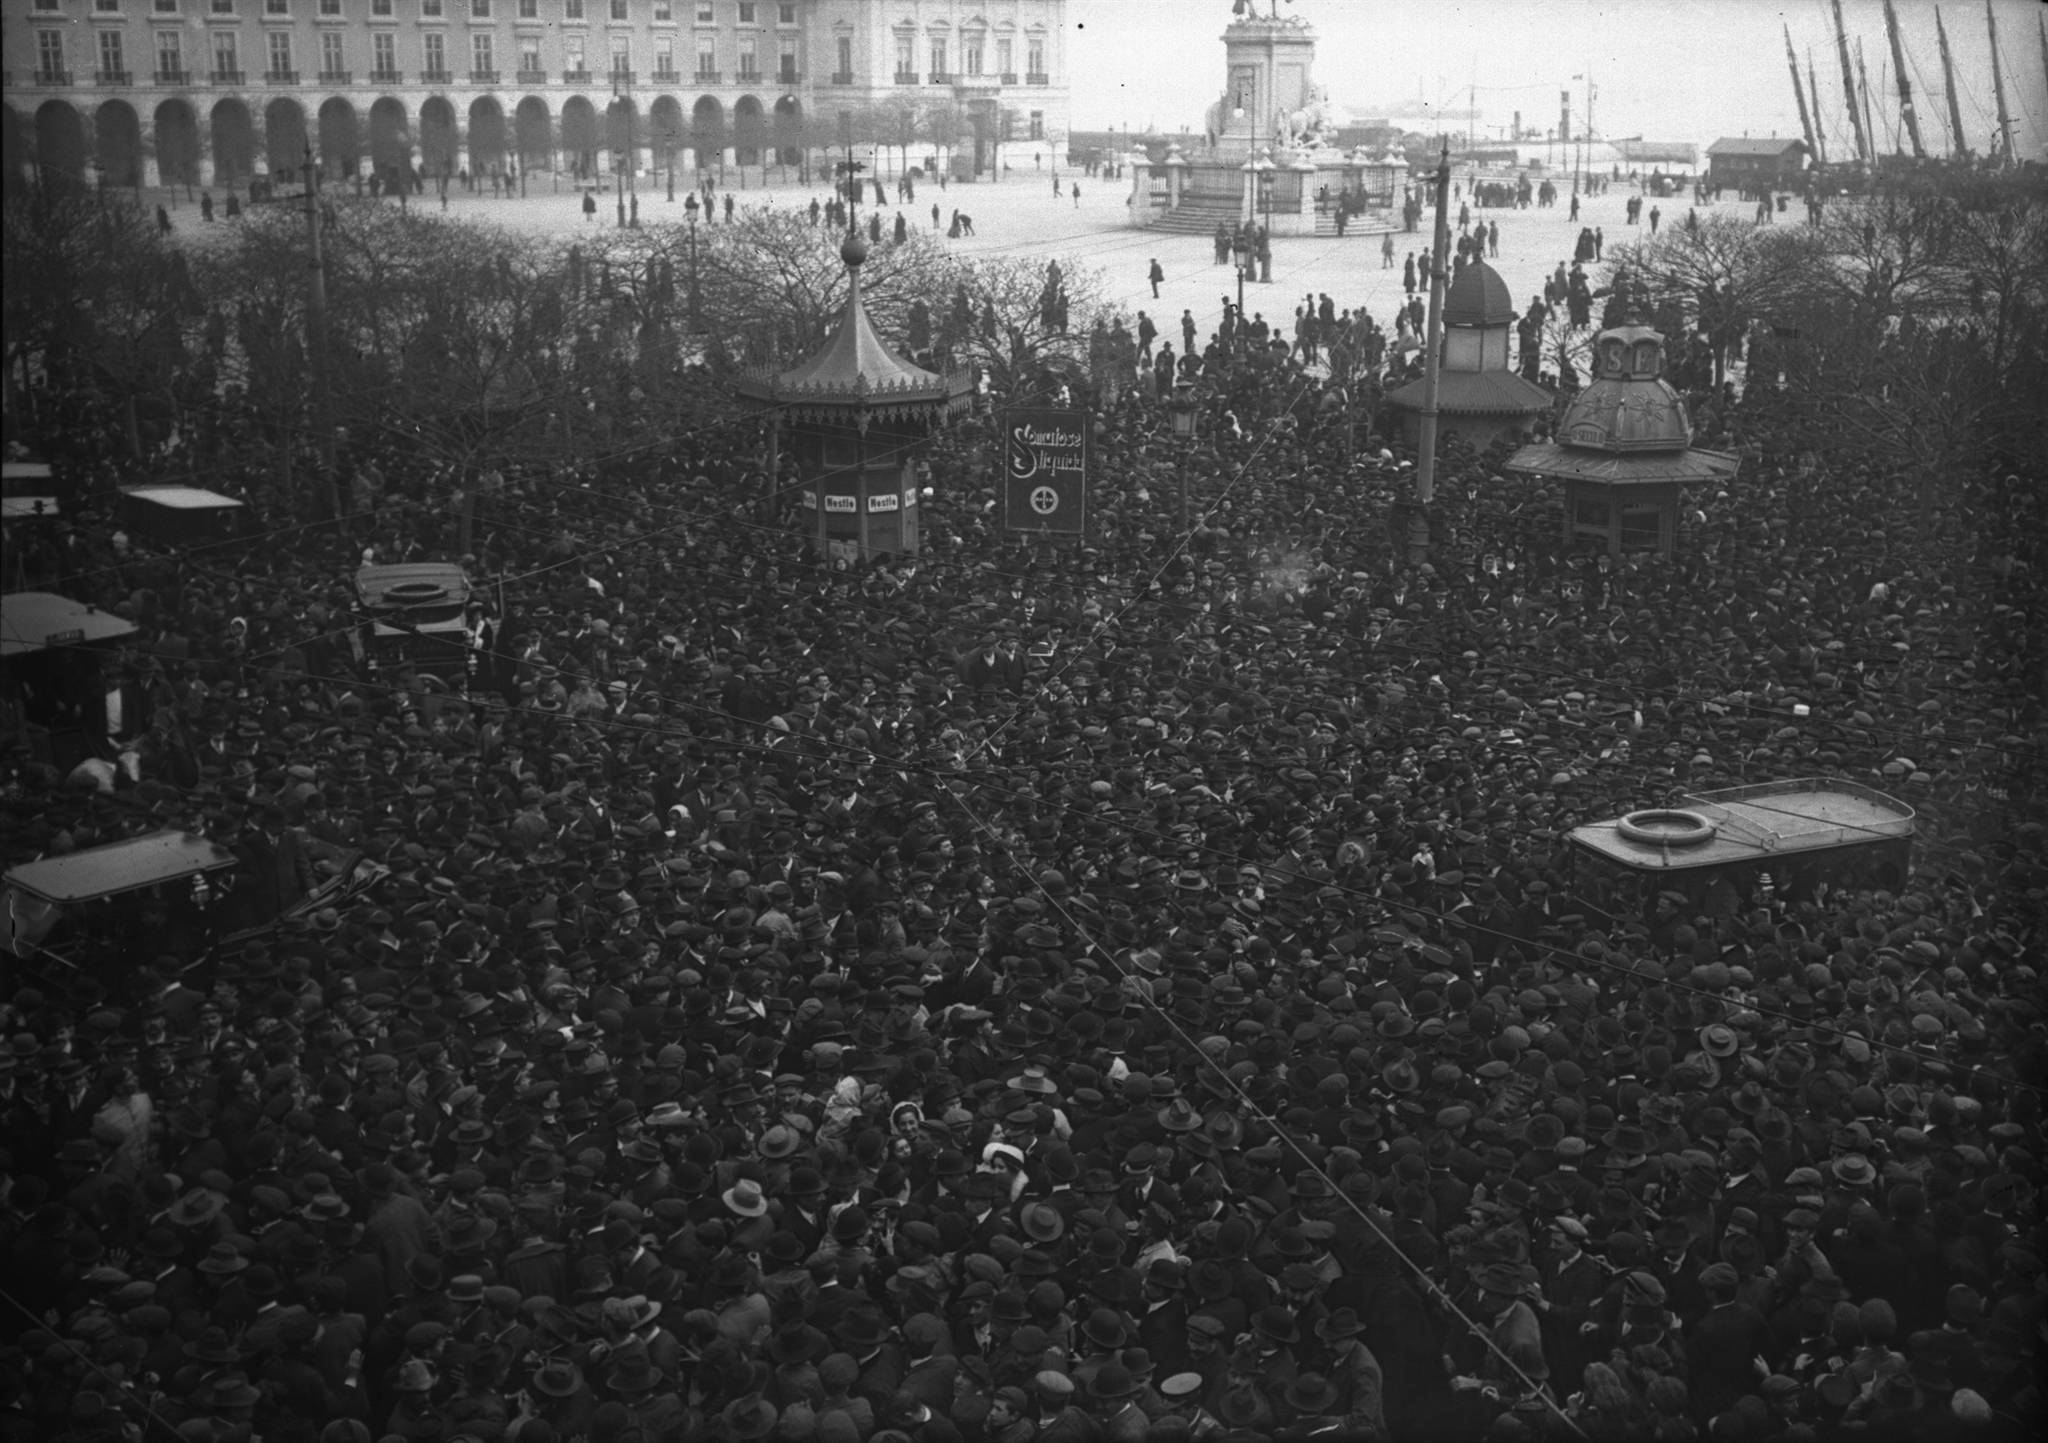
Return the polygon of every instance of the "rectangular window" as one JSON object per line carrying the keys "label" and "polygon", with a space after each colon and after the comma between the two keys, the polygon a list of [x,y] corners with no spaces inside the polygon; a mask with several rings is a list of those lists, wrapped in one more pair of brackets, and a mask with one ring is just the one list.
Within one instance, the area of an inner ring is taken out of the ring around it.
{"label": "rectangular window", "polygon": [[714,77],[717,72],[717,67],[714,43],[710,39],[699,40],[696,61],[696,75],[701,78]]}
{"label": "rectangular window", "polygon": [[758,78],[758,64],[756,46],[753,39],[746,38],[739,41],[737,59],[738,75],[743,78],[750,79]]}
{"label": "rectangular window", "polygon": [[793,0],[779,0],[778,13],[778,25],[791,26],[797,24],[797,7]]}
{"label": "rectangular window", "polygon": [[341,0],[319,0],[319,16],[326,18],[340,18],[342,14]]}
{"label": "rectangular window", "polygon": [[[339,32],[328,31],[321,34],[321,67],[324,75],[338,75],[346,72],[345,39]],[[378,37],[388,41],[388,37]]]}
{"label": "rectangular window", "polygon": [[421,0],[421,13],[423,18],[442,18],[444,14],[444,0]]}
{"label": "rectangular window", "polygon": [[565,55],[565,67],[568,71],[580,73],[586,69],[585,40],[581,35],[564,37]]}
{"label": "rectangular window", "polygon": [[55,29],[41,29],[36,32],[37,40],[37,72],[40,77],[51,79],[61,76],[65,70],[63,32]]}
{"label": "rectangular window", "polygon": [[290,13],[290,0],[265,0],[265,14],[274,17],[288,17]]}
{"label": "rectangular window", "polygon": [[213,69],[218,75],[228,76],[233,75],[239,71],[237,37],[233,31],[213,33],[212,42]]}
{"label": "rectangular window", "polygon": [[476,33],[471,36],[472,50],[472,66],[475,71],[486,73],[494,71],[495,67],[494,57],[493,36],[487,33]]}
{"label": "rectangular window", "polygon": [[657,77],[666,78],[674,78],[674,67],[673,36],[657,36],[654,42],[654,72]]}
{"label": "rectangular window", "polygon": [[653,11],[653,19],[657,22],[667,23],[674,21],[673,0],[654,0]]}
{"label": "rectangular window", "polygon": [[915,70],[914,53],[914,43],[908,39],[898,39],[896,43],[896,71],[899,82],[910,76]]}
{"label": "rectangular window", "polygon": [[181,74],[183,67],[180,35],[174,31],[158,31],[156,37],[157,72],[160,76],[175,77]]}
{"label": "rectangular window", "polygon": [[178,0],[153,0],[153,13],[164,15],[175,15],[179,13]]}
{"label": "rectangular window", "polygon": [[1029,114],[1029,138],[1033,140],[1042,140],[1044,136],[1044,112],[1035,110]]}
{"label": "rectangular window", "polygon": [[273,75],[285,75],[292,72],[292,37],[288,31],[270,31],[266,37],[268,70]]}
{"label": "rectangular window", "polygon": [[930,45],[930,70],[935,77],[947,75],[948,46],[944,40],[933,40]]}
{"label": "rectangular window", "polygon": [[630,18],[628,11],[628,0],[611,0],[610,7],[610,15],[612,20],[616,22],[627,22]]}
{"label": "rectangular window", "polygon": [[979,40],[964,40],[963,45],[962,59],[964,74],[971,76],[980,76],[983,72],[983,46]]}
{"label": "rectangular window", "polygon": [[1014,46],[1012,40],[1002,39],[997,42],[996,52],[998,73],[1006,76],[1014,74]]}
{"label": "rectangular window", "polygon": [[540,43],[537,38],[522,37],[519,42],[520,46],[519,68],[525,73],[539,73],[543,68]]}
{"label": "rectangular window", "polygon": [[491,19],[491,0],[471,0],[471,13],[473,19]]}
{"label": "rectangular window", "polygon": [[393,14],[393,0],[372,0],[371,11],[373,18],[391,18]]}
{"label": "rectangular window", "polygon": [[780,43],[778,66],[778,77],[783,83],[790,84],[796,83],[798,71],[797,44],[794,39],[783,39]]}
{"label": "rectangular window", "polygon": [[210,10],[213,15],[220,16],[232,16],[234,12],[234,0],[211,0]]}
{"label": "rectangular window", "polygon": [[853,69],[852,40],[850,36],[838,36],[835,43],[836,65],[836,77],[843,77],[842,83],[850,83]]}
{"label": "rectangular window", "polygon": [[584,5],[583,0],[564,0],[564,14],[566,20],[581,22],[585,19]]}
{"label": "rectangular window", "polygon": [[59,0],[35,0],[34,10],[40,13],[57,13],[60,9]]}
{"label": "rectangular window", "polygon": [[120,4],[118,0],[94,0],[94,9],[96,13],[107,14],[114,14],[119,13]]}
{"label": "rectangular window", "polygon": [[1046,75],[1044,42],[1037,40],[1027,41],[1027,73],[1033,76],[1042,76]]}
{"label": "rectangular window", "polygon": [[632,68],[630,53],[630,38],[623,36],[614,36],[611,40],[610,53],[611,73],[616,76],[630,73]]}
{"label": "rectangular window", "polygon": [[740,0],[737,6],[739,24],[754,24],[757,20],[757,5],[751,0]]}
{"label": "rectangular window", "polygon": [[538,0],[519,0],[518,9],[518,18],[522,20],[538,20]]}
{"label": "rectangular window", "polygon": [[377,74],[388,75],[396,72],[395,37],[389,33],[380,33],[372,35],[373,49],[373,69]]}
{"label": "rectangular window", "polygon": [[708,24],[715,23],[715,8],[711,0],[698,0],[696,11],[697,22],[701,24]]}
{"label": "rectangular window", "polygon": [[124,39],[122,33],[116,30],[99,31],[98,42],[99,69],[104,75],[115,76],[125,72]]}
{"label": "rectangular window", "polygon": [[446,71],[445,36],[437,31],[423,32],[422,39],[424,68],[429,74],[438,75]]}

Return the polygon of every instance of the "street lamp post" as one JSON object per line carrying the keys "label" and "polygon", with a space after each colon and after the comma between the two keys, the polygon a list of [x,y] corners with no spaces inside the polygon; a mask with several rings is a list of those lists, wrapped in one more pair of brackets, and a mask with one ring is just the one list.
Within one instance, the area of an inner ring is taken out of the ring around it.
{"label": "street lamp post", "polygon": [[699,206],[696,193],[692,191],[686,198],[686,210],[689,229],[690,251],[689,306],[689,322],[692,333],[700,333],[702,329],[700,303],[697,240],[697,225]]}
{"label": "street lamp post", "polygon": [[1180,529],[1185,534],[1190,528],[1189,459],[1195,434],[1199,410],[1192,385],[1184,381],[1176,384],[1168,401],[1172,437],[1179,443],[1179,505]]}

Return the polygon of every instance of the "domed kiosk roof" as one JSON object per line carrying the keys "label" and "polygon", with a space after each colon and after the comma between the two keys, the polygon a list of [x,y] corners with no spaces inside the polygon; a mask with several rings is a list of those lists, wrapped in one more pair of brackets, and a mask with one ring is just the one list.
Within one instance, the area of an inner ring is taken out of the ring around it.
{"label": "domed kiosk roof", "polygon": [[1649,327],[1625,326],[1602,331],[1594,341],[1594,379],[1570,404],[1557,428],[1556,441],[1525,446],[1507,463],[1510,471],[1619,484],[1647,481],[1677,482],[1702,481],[1735,474],[1736,457],[1690,446],[1692,430],[1682,400],[1662,376],[1662,335]]}
{"label": "domed kiosk roof", "polygon": [[1498,273],[1482,260],[1472,262],[1461,268],[1453,279],[1447,292],[1443,320],[1446,326],[1478,327],[1512,325],[1517,317],[1507,286]]}

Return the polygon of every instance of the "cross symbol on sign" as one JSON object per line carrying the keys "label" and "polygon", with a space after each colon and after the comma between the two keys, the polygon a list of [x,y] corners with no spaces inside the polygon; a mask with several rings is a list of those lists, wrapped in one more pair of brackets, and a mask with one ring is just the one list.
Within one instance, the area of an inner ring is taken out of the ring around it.
{"label": "cross symbol on sign", "polygon": [[1034,511],[1042,515],[1049,515],[1059,509],[1060,499],[1056,490],[1050,487],[1042,486],[1033,490],[1030,494],[1030,503]]}

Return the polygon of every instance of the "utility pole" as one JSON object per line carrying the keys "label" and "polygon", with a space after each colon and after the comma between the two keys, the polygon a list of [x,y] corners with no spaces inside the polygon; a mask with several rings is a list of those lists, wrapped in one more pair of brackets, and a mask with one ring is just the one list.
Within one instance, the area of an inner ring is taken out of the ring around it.
{"label": "utility pole", "polygon": [[1810,152],[1818,164],[1819,152],[1813,123],[1809,110],[1789,32],[1789,24],[1784,25],[1784,36],[1789,67],[1803,133]]}
{"label": "utility pole", "polygon": [[1986,12],[1998,122],[1998,150],[2002,165],[2010,166],[2016,162],[2016,150],[2013,138],[2013,121],[2009,110],[1999,54],[1998,37],[1995,16],[1990,0],[1986,0]]}
{"label": "utility pole", "polygon": [[1939,50],[1943,69],[1945,94],[1951,132],[1951,153],[1954,157],[1967,159],[1970,153],[1961,117],[1949,43],[1938,7],[1935,12]]}
{"label": "utility pole", "polygon": [[1926,160],[1926,154],[1909,83],[1895,9],[1892,0],[1884,0],[1884,13],[1899,97],[1901,113],[1916,160]]}
{"label": "utility pole", "polygon": [[1447,139],[1443,141],[1434,185],[1435,213],[1425,334],[1424,399],[1419,421],[1418,452],[1413,497],[1415,509],[1409,521],[1407,546],[1410,563],[1419,565],[1427,556],[1429,544],[1429,509],[1433,501],[1439,408],[1443,312],[1448,268],[1445,255],[1449,248],[1449,215],[1450,166]]}
{"label": "utility pole", "polygon": [[1867,164],[1871,162],[1871,151],[1866,139],[1856,87],[1855,77],[1848,40],[1842,18],[1840,0],[1831,0],[1845,97],[1851,125],[1854,135],[1858,160]]}
{"label": "utility pole", "polygon": [[309,243],[306,342],[313,380],[311,410],[321,467],[321,502],[329,519],[339,523],[337,460],[333,425],[330,416],[330,382],[328,366],[326,323],[327,304],[318,175],[309,141],[303,158],[304,198]]}

